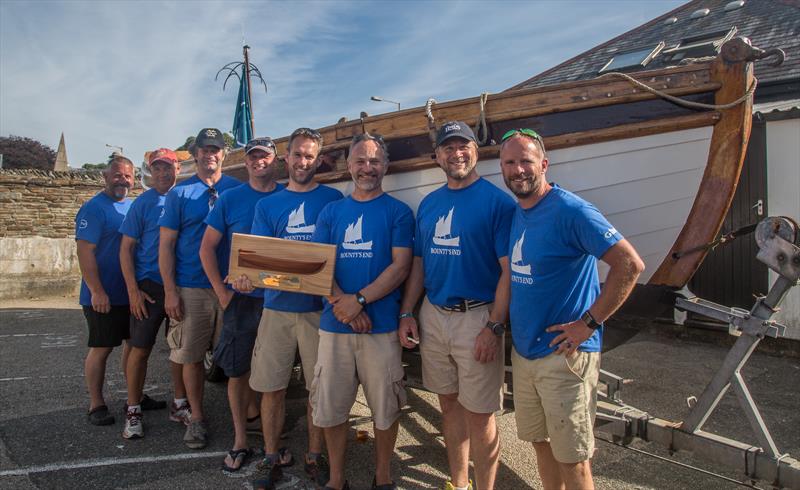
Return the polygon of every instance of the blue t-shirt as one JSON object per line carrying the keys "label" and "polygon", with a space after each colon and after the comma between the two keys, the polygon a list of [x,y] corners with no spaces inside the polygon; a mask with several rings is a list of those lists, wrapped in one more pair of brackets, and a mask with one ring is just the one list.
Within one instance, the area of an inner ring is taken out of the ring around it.
{"label": "blue t-shirt", "polygon": [[[177,242],[175,248],[175,277],[176,283],[179,287],[202,288],[210,288],[211,286],[202,268],[199,256],[200,244],[206,227],[205,218],[215,203],[211,188],[195,175],[190,178],[176,185],[167,195],[164,208],[164,212],[159,221],[159,226],[171,229],[178,232]],[[218,195],[228,189],[241,185],[240,181],[223,174],[218,182],[213,186]]]}
{"label": "blue t-shirt", "polygon": [[158,222],[163,212],[166,195],[160,195],[155,188],[151,188],[136,198],[130,208],[119,229],[120,233],[136,240],[135,253],[134,257],[135,261],[136,281],[147,279],[154,281],[160,284],[162,283],[158,262],[158,256],[160,229]]}
{"label": "blue t-shirt", "polygon": [[[245,183],[223,192],[216,204],[205,219],[205,223],[224,236],[216,248],[219,270],[223,279],[227,276],[229,268],[230,250],[233,233],[250,234],[256,205],[261,199],[274,194],[282,190],[285,185],[277,184],[271,192],[261,192],[252,188],[249,183]],[[262,298],[263,290],[258,288],[247,295]]]}
{"label": "blue t-shirt", "polygon": [[[335,280],[344,293],[354,294],[375,280],[392,262],[392,247],[413,248],[414,219],[412,211],[406,204],[386,194],[382,194],[377,198],[364,202],[354,200],[351,196],[328,204],[320,213],[312,241],[337,245],[337,257]],[[372,322],[372,333],[385,333],[397,330],[401,295],[399,287],[382,298],[367,305],[366,311]],[[334,316],[332,306],[325,300],[320,326],[322,330],[337,333],[354,333],[351,327],[338,321]]]}
{"label": "blue t-shirt", "polygon": [[[256,207],[251,234],[256,235],[274,237],[290,240],[311,241],[317,219],[321,210],[330,202],[342,199],[342,193],[331,187],[320,185],[308,192],[297,192],[286,189],[260,201]],[[322,297],[312,295],[268,289],[262,289],[264,296],[264,307],[275,310],[291,312],[306,312],[322,310]]]}
{"label": "blue t-shirt", "polygon": [[[514,347],[521,356],[530,359],[544,357],[556,350],[548,345],[560,332],[544,332],[548,326],[576,321],[595,301],[600,292],[596,261],[623,237],[593,205],[556,185],[533,208],[526,210],[518,207],[513,219],[510,238],[511,298],[510,310],[511,328]],[[578,349],[586,352],[600,352],[602,340],[602,326],[590,337]]]}
{"label": "blue t-shirt", "polygon": [[425,196],[418,209],[414,248],[414,255],[422,257],[424,270],[424,283],[428,298],[433,305],[452,306],[463,300],[494,301],[495,292],[501,269],[498,259],[508,255],[508,237],[515,206],[512,198],[485,179],[481,178],[466,188],[454,190],[445,185]]}
{"label": "blue t-shirt", "polygon": [[[83,240],[96,246],[94,253],[97,264],[100,281],[112,305],[129,305],[128,293],[121,270],[119,256],[121,237],[119,230],[121,224],[131,205],[131,200],[126,198],[120,201],[116,201],[101,191],[81,206],[75,218],[75,232],[76,240]],[[79,301],[82,306],[91,306],[91,294],[85,282],[82,279]]]}

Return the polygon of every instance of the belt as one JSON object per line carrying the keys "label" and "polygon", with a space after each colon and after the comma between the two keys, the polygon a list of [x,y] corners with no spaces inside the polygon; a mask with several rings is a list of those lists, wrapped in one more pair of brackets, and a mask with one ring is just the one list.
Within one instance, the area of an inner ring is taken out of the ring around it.
{"label": "belt", "polygon": [[492,303],[487,301],[473,300],[461,300],[460,302],[454,305],[446,306],[439,306],[443,310],[453,312],[465,312],[483,306],[491,304]]}

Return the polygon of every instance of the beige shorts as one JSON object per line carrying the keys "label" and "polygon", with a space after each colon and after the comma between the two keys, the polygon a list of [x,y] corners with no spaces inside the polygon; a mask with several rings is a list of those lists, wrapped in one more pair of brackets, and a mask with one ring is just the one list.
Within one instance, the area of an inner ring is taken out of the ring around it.
{"label": "beige shorts", "polygon": [[376,427],[380,430],[387,430],[397,420],[406,401],[406,396],[403,379],[404,373],[401,361],[401,348],[396,331],[377,334],[345,334],[320,331],[319,353],[310,395],[314,425],[320,427],[333,427],[347,422],[352,407],[355,402],[359,383],[361,384]]}
{"label": "beige shorts", "polygon": [[260,321],[251,362],[250,386],[253,390],[264,393],[282,390],[288,387],[294,364],[296,351],[299,348],[306,388],[310,390],[317,357],[319,334],[320,312],[312,312],[300,313],[279,311],[265,308]]}
{"label": "beige shorts", "polygon": [[178,292],[183,306],[184,318],[180,322],[170,319],[170,329],[167,336],[167,342],[171,350],[170,355],[170,360],[179,364],[189,364],[203,362],[206,352],[215,346],[219,337],[223,321],[223,311],[215,294],[211,288],[179,288]]}
{"label": "beige shorts", "polygon": [[531,360],[525,359],[514,350],[512,354],[513,378],[513,393],[518,437],[522,440],[533,442],[549,441],[555,459],[562,463],[577,463],[591,459],[594,449],[593,423],[596,411],[596,399],[600,360],[600,353],[577,352],[569,358],[554,353],[542,358]]}
{"label": "beige shorts", "polygon": [[475,340],[484,328],[489,317],[489,305],[484,306],[464,312],[450,312],[432,305],[426,297],[423,302],[420,312],[420,350],[422,358],[422,375],[425,388],[435,393],[445,395],[458,393],[458,402],[472,413],[492,413],[501,409],[504,374],[504,339],[499,338],[499,351],[495,361],[488,363],[481,363],[475,360],[474,353]]}

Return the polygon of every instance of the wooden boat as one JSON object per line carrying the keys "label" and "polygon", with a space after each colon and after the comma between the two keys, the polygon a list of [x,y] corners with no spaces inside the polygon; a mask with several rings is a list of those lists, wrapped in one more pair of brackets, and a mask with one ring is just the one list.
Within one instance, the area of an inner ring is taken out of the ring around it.
{"label": "wooden boat", "polygon": [[[650,316],[667,311],[653,305],[672,306],[670,301],[663,302],[663,292],[684,288],[707,254],[701,246],[716,239],[735,192],[750,134],[754,80],[751,63],[764,53],[741,37],[724,43],[716,59],[664,69],[629,73],[632,78],[663,94],[710,106],[685,107],[653,93],[618,74],[606,74],[595,79],[505,92],[442,103],[347,121],[319,129],[325,142],[321,157],[328,170],[317,174],[317,180],[349,193],[353,187],[344,159],[351,137],[364,132],[382,134],[388,145],[391,164],[382,186],[389,193],[409,204],[414,210],[425,195],[445,182],[445,174],[434,164],[429,113],[437,125],[450,120],[463,120],[474,127],[485,119],[487,142],[479,148],[478,173],[505,190],[498,161],[500,135],[513,128],[531,127],[543,135],[549,156],[548,179],[594,203],[638,250],[648,267],[627,305],[627,311]],[[224,163],[224,173],[246,180],[243,150],[230,152]],[[285,155],[288,136],[275,139],[279,155]],[[193,161],[183,162],[182,177],[193,174]],[[601,278],[607,272],[601,264]]]}
{"label": "wooden boat", "polygon": [[318,273],[325,267],[327,261],[305,261],[268,257],[263,256],[254,251],[240,250],[238,256],[238,265],[241,267],[247,267],[257,269],[262,269],[287,274],[302,274],[306,275]]}

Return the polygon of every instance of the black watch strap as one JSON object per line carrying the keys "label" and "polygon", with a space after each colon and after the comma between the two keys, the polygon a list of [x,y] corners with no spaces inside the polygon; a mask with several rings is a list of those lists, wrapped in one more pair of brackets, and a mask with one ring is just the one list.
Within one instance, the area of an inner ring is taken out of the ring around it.
{"label": "black watch strap", "polygon": [[357,302],[363,307],[367,306],[367,301],[365,297],[359,292],[356,292],[355,295]]}
{"label": "black watch strap", "polygon": [[505,324],[499,322],[487,321],[486,325],[485,327],[492,331],[493,334],[497,336],[502,336],[505,331]]}
{"label": "black watch strap", "polygon": [[588,309],[580,318],[590,329],[595,330],[600,327],[601,324],[599,324]]}

